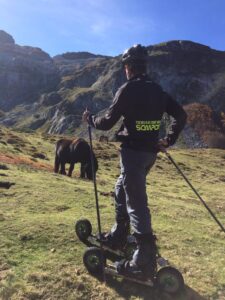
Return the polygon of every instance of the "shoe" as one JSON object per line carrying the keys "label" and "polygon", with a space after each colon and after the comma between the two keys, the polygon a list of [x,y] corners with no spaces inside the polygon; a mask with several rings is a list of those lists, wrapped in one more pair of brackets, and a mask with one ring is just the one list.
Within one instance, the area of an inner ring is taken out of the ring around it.
{"label": "shoe", "polygon": [[150,234],[136,235],[137,244],[137,248],[133,255],[132,259],[129,261],[124,259],[115,263],[115,266],[118,273],[127,276],[136,277],[144,279],[149,279],[154,280],[157,268],[156,255],[157,254],[156,239],[154,235]]}
{"label": "shoe", "polygon": [[122,222],[120,223],[115,223],[109,233],[103,233],[101,237],[101,240],[102,244],[110,248],[115,250],[118,249],[123,249],[127,242],[127,236],[129,235],[130,229],[130,225],[127,221],[126,223]]}
{"label": "shoe", "polygon": [[118,273],[129,277],[142,278],[142,279],[144,278],[144,274],[140,268],[136,265],[132,265],[131,261],[130,261],[123,259],[123,260],[115,262],[114,267],[115,265],[116,270]]}

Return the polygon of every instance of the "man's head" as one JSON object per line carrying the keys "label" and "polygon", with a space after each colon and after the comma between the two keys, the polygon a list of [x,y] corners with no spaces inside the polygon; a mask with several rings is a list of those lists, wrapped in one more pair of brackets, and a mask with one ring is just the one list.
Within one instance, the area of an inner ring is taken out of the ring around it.
{"label": "man's head", "polygon": [[122,58],[122,62],[125,68],[127,79],[129,79],[136,75],[146,73],[147,65],[147,60],[148,56],[147,49],[143,46],[139,44],[135,45],[128,49],[124,52]]}

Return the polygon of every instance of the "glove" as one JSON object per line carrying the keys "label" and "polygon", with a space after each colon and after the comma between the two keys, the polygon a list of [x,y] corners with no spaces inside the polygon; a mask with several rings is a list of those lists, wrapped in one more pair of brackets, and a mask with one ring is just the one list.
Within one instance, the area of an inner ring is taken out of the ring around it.
{"label": "glove", "polygon": [[166,152],[166,148],[170,147],[169,146],[169,144],[167,138],[163,138],[165,139],[160,139],[158,142],[157,147],[159,152],[163,152],[164,153]]}
{"label": "glove", "polygon": [[87,110],[87,107],[86,110],[83,112],[82,119],[83,122],[88,122],[90,113],[91,112]]}

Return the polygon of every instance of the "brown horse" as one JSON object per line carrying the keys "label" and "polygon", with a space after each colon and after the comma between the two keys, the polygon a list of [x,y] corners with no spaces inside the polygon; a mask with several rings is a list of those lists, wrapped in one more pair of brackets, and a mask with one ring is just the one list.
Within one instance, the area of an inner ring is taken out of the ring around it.
{"label": "brown horse", "polygon": [[[82,138],[72,140],[70,139],[61,139],[56,143],[55,160],[55,164],[54,169],[55,173],[59,173],[65,175],[66,175],[65,165],[68,163],[70,164],[68,175],[71,178],[75,163],[81,162],[80,177],[83,178],[93,179],[92,171],[91,156],[91,150],[89,144]],[[98,163],[94,151],[93,153],[94,162],[94,170],[96,174],[98,167]]]}

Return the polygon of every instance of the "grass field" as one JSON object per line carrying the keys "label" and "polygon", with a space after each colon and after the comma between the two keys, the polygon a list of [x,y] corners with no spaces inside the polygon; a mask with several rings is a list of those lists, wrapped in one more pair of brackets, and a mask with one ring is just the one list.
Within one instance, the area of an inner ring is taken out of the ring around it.
{"label": "grass field", "polygon": [[[225,299],[225,235],[217,225],[178,173],[174,167],[163,154],[159,154],[157,161],[148,177],[147,188],[154,229],[157,235],[161,253],[171,261],[183,274],[186,285],[185,291],[179,295],[171,297],[137,285],[111,278],[104,284],[89,275],[82,264],[82,257],[85,247],[74,234],[74,222],[82,217],[90,219],[96,232],[97,228],[93,183],[79,178],[79,169],[77,165],[72,178],[53,173],[54,144],[58,137],[14,132],[7,129],[0,129],[0,186],[14,183],[9,189],[0,187],[0,299],[55,299],[143,299],[147,300],[168,299],[180,300],[209,299],[220,300]],[[225,151],[216,149],[180,150],[169,151],[173,157],[219,219],[225,225]],[[109,230],[114,221],[114,208],[113,199],[110,195],[119,172],[118,154],[119,145],[114,143],[102,144],[95,142],[94,146],[100,166],[97,176],[103,231]]]}

